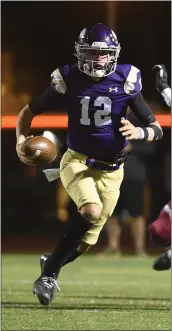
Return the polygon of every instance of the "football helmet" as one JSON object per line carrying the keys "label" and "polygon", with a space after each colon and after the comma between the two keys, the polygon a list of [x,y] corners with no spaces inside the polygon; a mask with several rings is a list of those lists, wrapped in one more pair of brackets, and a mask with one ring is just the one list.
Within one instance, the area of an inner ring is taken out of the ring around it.
{"label": "football helmet", "polygon": [[107,26],[101,23],[99,23],[87,28],[85,28],[80,32],[78,40],[75,44],[76,55],[78,59],[78,67],[81,72],[83,72],[89,76],[96,77],[104,77],[108,75],[116,70],[117,60],[119,56],[120,50],[121,48],[116,35],[113,30],[112,30]]}

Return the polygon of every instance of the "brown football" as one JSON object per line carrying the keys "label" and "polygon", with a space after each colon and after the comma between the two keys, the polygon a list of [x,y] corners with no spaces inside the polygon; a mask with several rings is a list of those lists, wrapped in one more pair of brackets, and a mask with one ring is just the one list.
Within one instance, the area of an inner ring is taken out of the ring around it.
{"label": "brown football", "polygon": [[56,146],[52,141],[45,137],[41,136],[35,136],[28,139],[27,139],[22,148],[23,152],[31,159],[35,161],[35,164],[39,164],[43,165],[44,164],[53,162],[57,156],[57,151]]}

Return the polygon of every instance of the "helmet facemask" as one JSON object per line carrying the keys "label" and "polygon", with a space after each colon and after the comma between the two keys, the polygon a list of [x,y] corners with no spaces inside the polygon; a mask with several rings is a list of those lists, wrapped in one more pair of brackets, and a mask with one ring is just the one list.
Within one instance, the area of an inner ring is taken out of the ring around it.
{"label": "helmet facemask", "polygon": [[80,71],[92,77],[105,77],[107,76],[116,70],[117,62],[118,56],[119,58],[120,48],[120,44],[117,45],[119,46],[113,47],[108,47],[102,42],[95,42],[93,46],[85,45],[80,45],[80,44],[76,42],[75,45],[76,52],[75,56],[76,55],[78,59],[78,67]]}

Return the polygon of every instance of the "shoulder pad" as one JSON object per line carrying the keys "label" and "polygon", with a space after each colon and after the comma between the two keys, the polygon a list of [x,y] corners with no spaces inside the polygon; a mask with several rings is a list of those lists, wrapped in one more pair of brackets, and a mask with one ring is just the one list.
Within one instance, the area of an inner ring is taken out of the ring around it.
{"label": "shoulder pad", "polygon": [[126,93],[130,95],[135,93],[136,94],[140,92],[142,88],[141,75],[140,70],[134,66],[132,65],[130,65],[129,70],[127,74],[127,76],[125,76],[124,90],[125,92]]}
{"label": "shoulder pad", "polygon": [[51,75],[51,77],[52,83],[54,87],[57,91],[59,93],[65,94],[66,92],[66,84],[59,69],[57,68]]}

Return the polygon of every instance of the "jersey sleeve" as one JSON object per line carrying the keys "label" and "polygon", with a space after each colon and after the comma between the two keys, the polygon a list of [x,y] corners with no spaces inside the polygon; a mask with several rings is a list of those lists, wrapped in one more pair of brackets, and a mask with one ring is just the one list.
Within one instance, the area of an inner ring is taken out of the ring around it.
{"label": "jersey sleeve", "polygon": [[57,110],[60,107],[62,99],[59,93],[59,96],[58,93],[54,90],[52,86],[51,85],[41,93],[35,96],[29,104],[29,107],[32,113],[36,115],[46,112]]}
{"label": "jersey sleeve", "polygon": [[66,94],[67,88],[67,83],[70,71],[70,65],[65,65],[53,71],[51,75],[51,85],[53,89],[57,92],[61,94]]}
{"label": "jersey sleeve", "polygon": [[125,79],[124,86],[124,92],[127,94],[132,96],[133,97],[137,95],[142,89],[142,83],[141,74],[139,69],[132,65],[127,65],[124,69],[124,75]]}
{"label": "jersey sleeve", "polygon": [[58,68],[52,72],[50,86],[45,90],[41,93],[34,97],[32,101],[30,102],[29,107],[33,114],[37,115],[44,112],[52,111],[56,110],[57,111],[62,108],[65,104],[65,96],[67,88],[66,85],[67,80],[70,70],[70,65],[66,65],[59,68]]}

